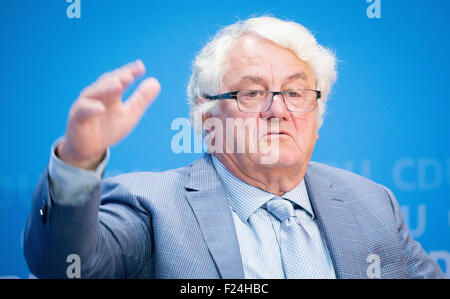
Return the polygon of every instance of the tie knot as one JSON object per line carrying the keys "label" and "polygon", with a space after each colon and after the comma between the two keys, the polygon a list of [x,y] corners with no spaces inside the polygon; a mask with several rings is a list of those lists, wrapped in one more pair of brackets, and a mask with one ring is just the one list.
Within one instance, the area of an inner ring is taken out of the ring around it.
{"label": "tie knot", "polygon": [[280,197],[276,197],[266,202],[265,206],[267,210],[279,220],[283,222],[287,219],[295,215],[294,209],[292,203],[289,201]]}

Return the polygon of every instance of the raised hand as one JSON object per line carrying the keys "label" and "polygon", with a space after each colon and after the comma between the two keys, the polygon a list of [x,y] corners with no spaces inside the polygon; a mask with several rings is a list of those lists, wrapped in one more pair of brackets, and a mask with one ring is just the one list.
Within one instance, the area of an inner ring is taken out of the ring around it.
{"label": "raised hand", "polygon": [[121,98],[124,89],[133,82],[141,75],[145,74],[145,67],[142,61],[138,60],[101,76],[92,84],[83,90],[78,98],[73,104],[70,110],[67,125],[65,138],[58,146],[58,154],[61,160],[76,167],[87,169],[95,169],[108,147],[117,143],[132,131],[138,122],[146,109],[150,105],[160,92],[160,86],[156,78],[147,78],[138,86],[136,90],[124,103]]}

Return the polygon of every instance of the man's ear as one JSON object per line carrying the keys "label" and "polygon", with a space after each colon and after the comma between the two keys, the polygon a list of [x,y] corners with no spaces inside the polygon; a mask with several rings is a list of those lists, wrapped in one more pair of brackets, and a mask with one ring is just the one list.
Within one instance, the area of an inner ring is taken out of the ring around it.
{"label": "man's ear", "polygon": [[198,106],[203,103],[207,101],[206,99],[202,98],[196,98],[195,102],[195,106]]}
{"label": "man's ear", "polygon": [[[197,98],[195,101],[195,106],[197,107],[202,104],[208,101],[207,99],[201,98]],[[201,115],[202,119],[202,123],[204,123],[206,119],[210,117],[211,116],[210,112],[206,112],[208,113],[205,113]]]}
{"label": "man's ear", "polygon": [[[200,120],[201,118],[201,123],[195,125],[201,126],[202,129],[205,122],[208,118],[212,117],[213,115],[210,111],[206,111],[208,112],[202,114],[198,109],[195,109],[196,118],[195,116],[194,118],[194,122],[196,122],[195,119]],[[202,104],[209,101],[209,100],[202,98],[197,98],[195,101],[195,106],[197,107]]]}

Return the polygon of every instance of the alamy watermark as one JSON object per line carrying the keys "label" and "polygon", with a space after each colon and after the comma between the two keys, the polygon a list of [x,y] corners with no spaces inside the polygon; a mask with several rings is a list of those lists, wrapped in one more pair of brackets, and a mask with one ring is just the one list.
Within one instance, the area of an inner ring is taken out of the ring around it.
{"label": "alamy watermark", "polygon": [[75,19],[80,19],[81,17],[81,0],[66,0],[67,3],[72,3],[67,7],[66,14],[69,19],[77,18]]}
{"label": "alamy watermark", "polygon": [[274,164],[279,161],[280,149],[280,139],[282,134],[279,129],[279,121],[276,117],[269,120],[264,119],[246,118],[230,118],[222,119],[214,117],[209,117],[203,123],[200,113],[194,113],[194,127],[203,132],[203,140],[192,135],[192,126],[190,121],[185,118],[177,118],[172,121],[171,130],[180,130],[172,137],[171,146],[172,152],[177,153],[202,153],[204,149],[207,153],[247,153],[259,155],[261,164]]}
{"label": "alamy watermark", "polygon": [[76,278],[81,278],[81,260],[79,255],[75,254],[69,254],[71,255],[67,256],[66,262],[69,263],[69,266],[67,267],[66,274],[69,279]]}
{"label": "alamy watermark", "polygon": [[381,17],[381,0],[366,0],[367,3],[371,3],[368,7],[366,13],[367,13],[367,17],[371,19],[375,19],[373,18],[380,19]]}

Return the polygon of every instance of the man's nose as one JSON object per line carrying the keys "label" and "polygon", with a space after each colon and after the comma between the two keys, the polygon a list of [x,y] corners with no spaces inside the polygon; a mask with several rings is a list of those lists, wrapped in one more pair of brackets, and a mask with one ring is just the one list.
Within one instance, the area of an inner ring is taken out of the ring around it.
{"label": "man's nose", "polygon": [[262,116],[267,118],[271,117],[282,118],[288,118],[289,116],[289,111],[288,111],[282,95],[279,94],[274,96],[271,105],[268,110],[268,111],[262,113]]}

